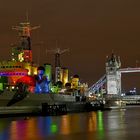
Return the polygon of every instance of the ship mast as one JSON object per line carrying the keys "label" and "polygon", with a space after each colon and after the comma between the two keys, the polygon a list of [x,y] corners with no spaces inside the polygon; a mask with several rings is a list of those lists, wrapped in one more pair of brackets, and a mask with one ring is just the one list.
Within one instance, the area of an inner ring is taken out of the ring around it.
{"label": "ship mast", "polygon": [[18,25],[20,26],[13,26],[12,29],[18,31],[20,39],[20,41],[19,45],[17,49],[18,52],[17,61],[24,62],[32,62],[32,57],[31,42],[31,31],[39,28],[41,26],[35,26],[33,27],[31,26],[29,21],[28,20],[28,14],[26,18],[27,21],[26,22],[22,22]]}
{"label": "ship mast", "polygon": [[55,82],[61,81],[61,69],[60,56],[64,53],[70,50],[69,49],[69,48],[61,50],[60,48],[57,48],[53,50],[46,50],[46,52],[51,52],[55,54]]}

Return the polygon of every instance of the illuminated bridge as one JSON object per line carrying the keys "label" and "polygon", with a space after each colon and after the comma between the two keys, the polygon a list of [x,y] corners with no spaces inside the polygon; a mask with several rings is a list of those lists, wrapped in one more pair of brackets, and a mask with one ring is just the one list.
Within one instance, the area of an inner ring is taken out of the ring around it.
{"label": "illuminated bridge", "polygon": [[125,101],[126,105],[131,105],[136,104],[134,105],[140,104],[140,95],[128,95],[130,96],[126,95],[128,96],[123,96],[122,99],[122,101]]}
{"label": "illuminated bridge", "polygon": [[[140,72],[140,68],[121,68],[121,63],[119,55],[118,58],[116,55],[112,54],[111,57],[107,57],[106,66],[106,74],[102,76],[99,80],[88,89],[88,95],[91,96],[95,94],[100,93],[102,94],[106,93],[106,95],[112,95],[112,98],[117,96],[120,98],[121,98],[121,75],[124,73],[131,73]],[[127,97],[129,96],[123,97],[123,100],[127,101],[132,99],[134,101],[138,101],[140,97],[140,95],[136,96]]]}
{"label": "illuminated bridge", "polygon": [[103,75],[98,81],[89,88],[88,92],[94,93],[99,92],[100,89],[105,85],[106,81],[106,75]]}
{"label": "illuminated bridge", "polygon": [[140,72],[140,68],[123,68],[119,70],[121,73],[129,73]]}

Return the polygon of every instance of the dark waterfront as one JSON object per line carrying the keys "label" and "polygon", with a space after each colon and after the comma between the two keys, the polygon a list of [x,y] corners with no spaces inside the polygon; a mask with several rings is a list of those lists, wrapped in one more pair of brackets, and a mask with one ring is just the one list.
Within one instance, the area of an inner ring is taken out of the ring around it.
{"label": "dark waterfront", "polygon": [[26,118],[26,120],[25,117],[20,117],[16,118],[12,117],[8,118],[0,118],[0,140],[42,140],[47,139],[47,140],[51,139],[58,140],[109,140],[124,140],[124,139],[128,140],[137,139],[140,135],[139,131],[140,129],[140,106],[134,106],[132,107],[128,107],[125,109],[119,109],[108,111],[101,111],[85,113],[78,113],[70,114],[59,116],[35,117]]}

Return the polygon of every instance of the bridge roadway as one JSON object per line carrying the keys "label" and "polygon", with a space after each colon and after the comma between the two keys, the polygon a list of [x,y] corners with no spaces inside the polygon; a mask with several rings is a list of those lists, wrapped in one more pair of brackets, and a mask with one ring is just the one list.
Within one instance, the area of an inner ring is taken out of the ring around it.
{"label": "bridge roadway", "polygon": [[126,95],[128,96],[123,96],[122,98],[122,102],[123,100],[126,104],[127,105],[134,105],[132,104],[137,105],[139,104],[140,106],[140,95]]}
{"label": "bridge roadway", "polygon": [[140,68],[123,68],[118,70],[122,73],[127,73],[140,72]]}

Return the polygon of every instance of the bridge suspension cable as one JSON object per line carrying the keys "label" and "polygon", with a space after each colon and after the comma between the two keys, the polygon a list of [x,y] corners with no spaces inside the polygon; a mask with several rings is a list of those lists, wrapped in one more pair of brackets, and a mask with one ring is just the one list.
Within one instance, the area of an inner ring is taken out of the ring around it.
{"label": "bridge suspension cable", "polygon": [[106,75],[103,75],[97,82],[90,87],[88,91],[94,93],[97,91],[99,91],[99,90],[104,84],[105,82],[106,84]]}

